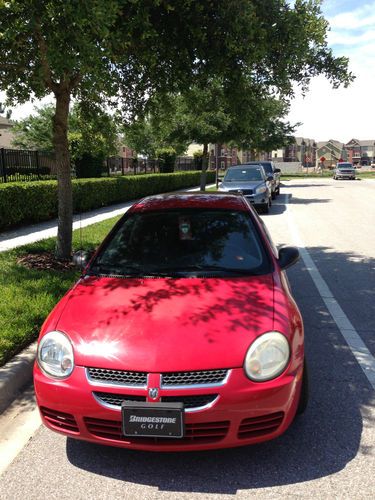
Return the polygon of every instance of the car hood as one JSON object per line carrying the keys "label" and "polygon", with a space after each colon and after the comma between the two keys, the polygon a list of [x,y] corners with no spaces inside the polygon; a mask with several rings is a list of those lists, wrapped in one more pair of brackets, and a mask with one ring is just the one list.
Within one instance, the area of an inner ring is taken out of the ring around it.
{"label": "car hood", "polygon": [[255,181],[239,182],[233,181],[235,182],[222,182],[221,187],[227,190],[239,190],[250,189],[254,190],[259,186],[265,185],[265,181]]}
{"label": "car hood", "polygon": [[68,334],[73,344],[76,365],[153,372],[194,370],[238,367],[242,366],[247,349],[253,340],[262,333],[273,329],[274,321],[274,281],[272,275],[240,278],[190,278],[172,279],[162,278],[128,279],[100,277],[89,277],[81,279],[67,295],[55,328]]}

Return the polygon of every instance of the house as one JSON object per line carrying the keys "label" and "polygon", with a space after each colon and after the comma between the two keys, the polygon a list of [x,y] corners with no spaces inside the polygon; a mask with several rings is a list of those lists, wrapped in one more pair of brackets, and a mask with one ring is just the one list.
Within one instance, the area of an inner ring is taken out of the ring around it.
{"label": "house", "polygon": [[340,161],[347,161],[347,154],[345,146],[342,142],[332,139],[326,141],[322,141],[317,143],[317,158],[319,163],[323,163],[323,166],[327,168],[332,168]]}
{"label": "house", "polygon": [[12,129],[13,125],[12,121],[8,119],[3,116],[0,116],[0,148],[13,148],[12,143],[14,136]]}
{"label": "house", "polygon": [[347,155],[347,161],[349,161],[355,165],[369,165],[375,161],[375,140],[364,140],[352,139],[344,145]]}

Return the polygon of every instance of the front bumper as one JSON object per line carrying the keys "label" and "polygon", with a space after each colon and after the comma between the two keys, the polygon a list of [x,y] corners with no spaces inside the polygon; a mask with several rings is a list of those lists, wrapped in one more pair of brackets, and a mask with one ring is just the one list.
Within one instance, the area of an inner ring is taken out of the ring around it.
{"label": "front bumper", "polygon": [[123,436],[121,428],[121,409],[103,406],[94,395],[95,391],[147,397],[147,389],[135,389],[116,387],[104,387],[88,381],[85,368],[77,366],[69,378],[62,381],[53,380],[45,376],[36,364],[34,370],[34,381],[37,400],[43,422],[49,428],[68,436],[97,443],[134,449],[156,451],[186,451],[232,447],[252,444],[272,439],[282,434],[291,423],[295,415],[300,393],[303,367],[302,362],[294,373],[287,373],[272,381],[261,383],[254,383],[247,379],[242,368],[232,369],[226,383],[220,386],[207,388],[167,389],[160,389],[160,397],[213,394],[217,396],[212,404],[201,410],[185,412],[185,436],[181,439],[155,438],[130,438]]}
{"label": "front bumper", "polygon": [[353,172],[335,173],[335,177],[338,179],[354,179],[356,178],[356,174],[355,171]]}

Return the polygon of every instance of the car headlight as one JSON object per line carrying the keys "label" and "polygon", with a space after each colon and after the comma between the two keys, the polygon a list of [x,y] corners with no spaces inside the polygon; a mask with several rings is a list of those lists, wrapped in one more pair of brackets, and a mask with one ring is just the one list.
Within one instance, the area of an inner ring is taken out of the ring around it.
{"label": "car headlight", "polygon": [[267,189],[265,189],[267,188],[263,186],[261,187],[256,188],[256,194],[258,194],[265,193]]}
{"label": "car headlight", "polygon": [[66,378],[71,374],[74,368],[74,357],[72,344],[67,336],[61,332],[57,331],[53,331],[46,334],[41,340],[38,347],[37,358],[38,363],[42,370],[48,375],[58,378]]}
{"label": "car headlight", "polygon": [[288,340],[284,335],[278,332],[272,331],[264,334],[259,337],[252,343],[247,352],[244,364],[244,370],[247,376],[252,380],[258,382],[267,381],[277,377],[284,371],[288,363],[290,355],[290,349]]}

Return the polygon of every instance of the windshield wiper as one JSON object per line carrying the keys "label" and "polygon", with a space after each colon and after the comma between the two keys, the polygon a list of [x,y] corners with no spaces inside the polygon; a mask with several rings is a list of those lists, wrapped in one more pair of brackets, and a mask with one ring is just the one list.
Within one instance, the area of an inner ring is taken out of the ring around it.
{"label": "windshield wiper", "polygon": [[126,265],[125,269],[111,268],[107,266],[99,264],[94,264],[89,270],[89,274],[108,276],[108,275],[129,276],[137,276],[144,275],[143,271],[138,266],[130,265]]}
{"label": "windshield wiper", "polygon": [[222,266],[212,265],[201,265],[195,264],[197,265],[190,265],[178,267],[174,267],[166,268],[161,269],[161,272],[178,273],[178,274],[187,272],[191,272],[195,271],[202,272],[213,271],[224,272],[234,274],[243,274],[247,275],[252,273],[246,269],[236,268],[230,268]]}

